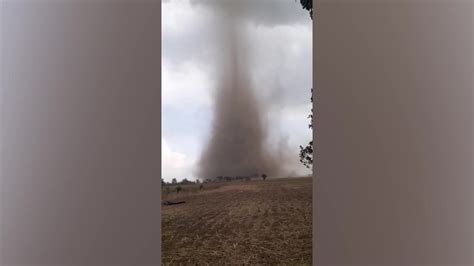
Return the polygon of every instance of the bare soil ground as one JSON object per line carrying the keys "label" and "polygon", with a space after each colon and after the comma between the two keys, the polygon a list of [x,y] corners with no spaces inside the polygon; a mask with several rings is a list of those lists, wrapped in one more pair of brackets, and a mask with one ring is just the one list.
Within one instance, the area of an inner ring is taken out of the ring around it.
{"label": "bare soil ground", "polygon": [[179,193],[173,192],[167,194],[163,189],[163,200],[185,200],[185,204],[166,206],[162,206],[162,264],[167,265],[222,265],[227,264],[304,265],[311,265],[312,241],[312,189],[311,178],[287,178],[283,179],[268,179],[264,181],[236,182],[204,184],[204,189],[200,191],[198,185],[181,186],[184,190]]}

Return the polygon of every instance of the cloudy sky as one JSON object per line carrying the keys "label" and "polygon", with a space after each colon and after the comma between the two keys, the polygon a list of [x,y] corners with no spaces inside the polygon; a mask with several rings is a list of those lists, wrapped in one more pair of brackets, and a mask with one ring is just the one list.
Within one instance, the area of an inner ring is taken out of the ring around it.
{"label": "cloudy sky", "polygon": [[[162,5],[162,176],[167,182],[174,178],[179,180],[183,178],[194,179],[196,164],[210,134],[212,119],[213,93],[216,89],[216,78],[213,70],[215,59],[213,36],[216,32],[214,12],[212,1],[198,0],[163,0]],[[245,25],[245,37],[247,41],[250,61],[251,79],[261,102],[269,105],[267,117],[271,137],[284,140],[288,149],[288,161],[295,175],[305,175],[311,173],[298,160],[299,145],[305,145],[311,138],[307,117],[311,109],[310,92],[312,85],[312,23],[307,11],[303,10],[297,0],[262,0],[258,1],[234,0],[243,2],[243,8],[240,16]]]}

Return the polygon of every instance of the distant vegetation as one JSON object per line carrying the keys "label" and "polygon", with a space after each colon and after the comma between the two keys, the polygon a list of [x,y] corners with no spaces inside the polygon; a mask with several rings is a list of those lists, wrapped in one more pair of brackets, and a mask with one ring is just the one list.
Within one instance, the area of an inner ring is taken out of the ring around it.
{"label": "distant vegetation", "polygon": [[253,174],[255,175],[245,176],[218,176],[212,179],[206,179],[203,181],[196,179],[195,181],[191,181],[186,178],[182,179],[179,183],[176,178],[173,178],[171,183],[164,181],[163,177],[162,180],[162,185],[163,187],[172,186],[189,185],[196,184],[208,183],[219,182],[242,181],[260,180],[261,179],[266,180],[267,176],[266,174]]}
{"label": "distant vegetation", "polygon": [[171,182],[166,182],[162,177],[162,182],[161,182],[163,187],[168,186],[184,185],[195,184],[199,184],[201,183],[200,180],[197,179],[196,181],[191,181],[186,178],[185,178],[179,182],[178,182],[176,178],[173,178]]}

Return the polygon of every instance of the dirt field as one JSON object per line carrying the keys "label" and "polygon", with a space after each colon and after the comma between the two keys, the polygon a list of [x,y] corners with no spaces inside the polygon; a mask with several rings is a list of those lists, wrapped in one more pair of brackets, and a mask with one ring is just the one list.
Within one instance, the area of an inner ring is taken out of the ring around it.
{"label": "dirt field", "polygon": [[187,202],[179,205],[162,206],[162,262],[166,265],[184,264],[215,265],[233,264],[300,265],[311,265],[312,239],[312,189],[311,178],[288,178],[263,181],[233,182],[214,184],[204,184],[204,188],[201,192],[198,185],[181,186],[184,190],[179,193],[173,192],[167,193],[163,189],[163,200],[183,200]]}

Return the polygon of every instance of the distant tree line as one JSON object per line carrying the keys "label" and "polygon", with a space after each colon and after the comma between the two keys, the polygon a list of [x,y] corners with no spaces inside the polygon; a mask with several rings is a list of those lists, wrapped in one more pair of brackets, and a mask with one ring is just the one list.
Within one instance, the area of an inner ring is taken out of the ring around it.
{"label": "distant tree line", "polygon": [[197,181],[191,181],[186,178],[185,177],[182,181],[178,182],[176,178],[173,178],[171,182],[167,182],[162,178],[161,177],[162,185],[163,186],[172,186],[181,185],[198,184],[216,182],[220,182],[241,181],[249,181],[255,178],[261,178],[265,181],[268,175],[264,174],[253,174],[255,175],[247,176],[218,176],[214,178],[209,178],[202,181],[198,179],[195,180]]}
{"label": "distant tree line", "polygon": [[255,175],[245,176],[218,176],[213,179],[205,179],[204,181],[205,183],[210,182],[221,182],[240,181],[249,181],[255,178],[261,178],[264,180],[266,179],[267,175],[265,174],[253,174]]}
{"label": "distant tree line", "polygon": [[199,184],[202,182],[198,179],[195,180],[197,181],[191,181],[186,178],[182,179],[179,183],[176,178],[173,178],[171,182],[166,182],[162,177],[161,180],[162,186],[177,185],[197,184]]}

